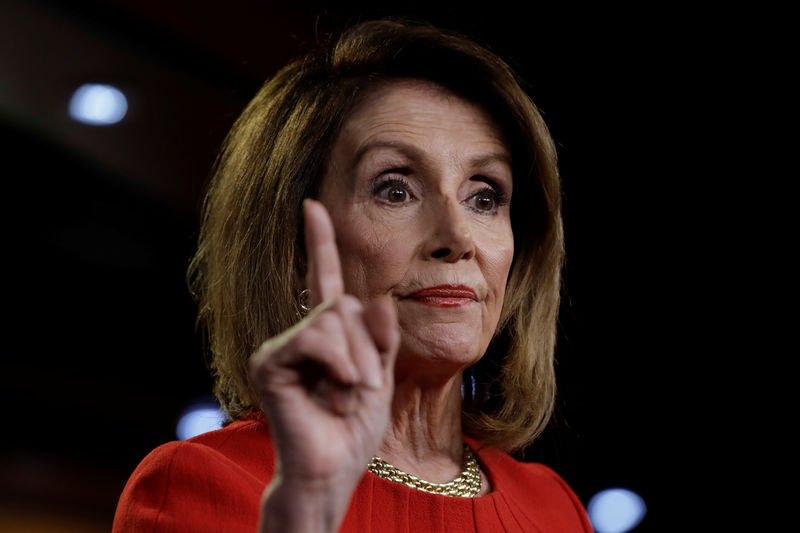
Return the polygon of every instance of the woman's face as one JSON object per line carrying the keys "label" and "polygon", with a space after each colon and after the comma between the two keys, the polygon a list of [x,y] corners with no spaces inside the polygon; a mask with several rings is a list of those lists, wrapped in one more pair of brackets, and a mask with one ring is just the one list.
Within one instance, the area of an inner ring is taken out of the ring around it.
{"label": "woman's face", "polygon": [[[481,107],[469,102],[432,83],[413,80],[386,82],[371,91],[346,121],[333,148],[319,197],[329,211],[335,228],[346,291],[364,301],[388,294],[396,301],[401,338],[397,372],[411,371],[435,379],[438,368],[446,376],[477,361],[484,353],[498,323],[513,252],[513,237],[509,211],[512,192],[511,154],[498,127]],[[421,362],[426,372],[419,372]]]}

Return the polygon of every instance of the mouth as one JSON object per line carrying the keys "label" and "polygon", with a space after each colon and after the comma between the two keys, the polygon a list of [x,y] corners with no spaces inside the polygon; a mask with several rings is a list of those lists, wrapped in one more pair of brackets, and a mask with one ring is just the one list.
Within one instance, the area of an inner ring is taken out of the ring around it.
{"label": "mouth", "polygon": [[464,285],[438,285],[424,288],[409,294],[403,298],[414,302],[429,306],[450,308],[463,306],[477,301],[477,295],[473,289]]}

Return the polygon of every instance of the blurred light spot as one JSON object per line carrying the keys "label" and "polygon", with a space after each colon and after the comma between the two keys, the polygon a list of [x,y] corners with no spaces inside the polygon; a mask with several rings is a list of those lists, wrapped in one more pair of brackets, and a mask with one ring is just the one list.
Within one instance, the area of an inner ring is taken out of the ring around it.
{"label": "blurred light spot", "polygon": [[[467,375],[470,383],[471,383],[471,390],[472,398],[474,398],[476,394],[476,381],[474,376],[471,373]],[[462,380],[461,389],[461,396],[463,400],[465,398],[466,390],[466,385]]]}
{"label": "blurred light spot", "polygon": [[646,514],[646,506],[643,499],[635,493],[626,489],[616,488],[602,491],[593,496],[586,507],[591,522],[597,533],[623,533],[629,531],[638,525]]}
{"label": "blurred light spot", "polygon": [[186,409],[179,420],[176,431],[178,439],[185,440],[201,434],[221,428],[225,417],[224,413],[220,410],[216,404],[206,402],[195,404]]}
{"label": "blurred light spot", "polygon": [[69,110],[70,116],[77,121],[92,125],[108,125],[117,123],[124,117],[127,111],[127,101],[123,93],[116,88],[109,85],[99,84],[84,84],[75,91],[70,101]]}

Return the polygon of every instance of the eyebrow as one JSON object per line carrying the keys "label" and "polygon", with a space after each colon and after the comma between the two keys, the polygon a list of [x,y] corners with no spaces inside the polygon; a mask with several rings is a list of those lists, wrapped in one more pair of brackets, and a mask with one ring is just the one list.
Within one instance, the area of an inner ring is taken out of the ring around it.
{"label": "eyebrow", "polygon": [[474,167],[481,167],[497,161],[506,164],[510,169],[512,166],[511,156],[506,153],[502,152],[500,153],[494,153],[478,156],[470,160],[471,165]]}
{"label": "eyebrow", "polygon": [[[354,156],[352,166],[357,166],[368,152],[378,148],[390,148],[417,162],[425,160],[425,153],[415,146],[401,141],[377,140],[368,143],[361,147]],[[495,162],[500,162],[505,164],[510,168],[512,167],[511,156],[505,152],[494,152],[492,153],[479,155],[473,158],[469,162],[472,167],[482,167]]]}
{"label": "eyebrow", "polygon": [[420,161],[424,159],[424,154],[416,146],[400,141],[376,140],[368,143],[359,148],[354,156],[352,166],[354,167],[358,165],[368,152],[378,148],[391,148],[399,152],[403,155],[415,161]]}

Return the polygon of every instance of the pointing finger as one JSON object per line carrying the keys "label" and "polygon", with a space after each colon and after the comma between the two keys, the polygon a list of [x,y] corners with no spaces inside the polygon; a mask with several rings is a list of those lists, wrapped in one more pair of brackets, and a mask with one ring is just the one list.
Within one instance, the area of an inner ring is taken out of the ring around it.
{"label": "pointing finger", "polygon": [[381,357],[381,361],[385,371],[390,377],[393,372],[395,359],[400,343],[400,335],[395,304],[390,297],[381,297],[367,304],[363,313],[364,319],[373,341]]}
{"label": "pointing finger", "polygon": [[344,285],[338,251],[336,244],[333,223],[324,205],[316,200],[307,199],[303,202],[304,208],[305,237],[307,257],[309,262],[309,269],[307,277],[307,284],[311,292],[311,305],[315,306],[321,303],[341,296],[344,292]]}

